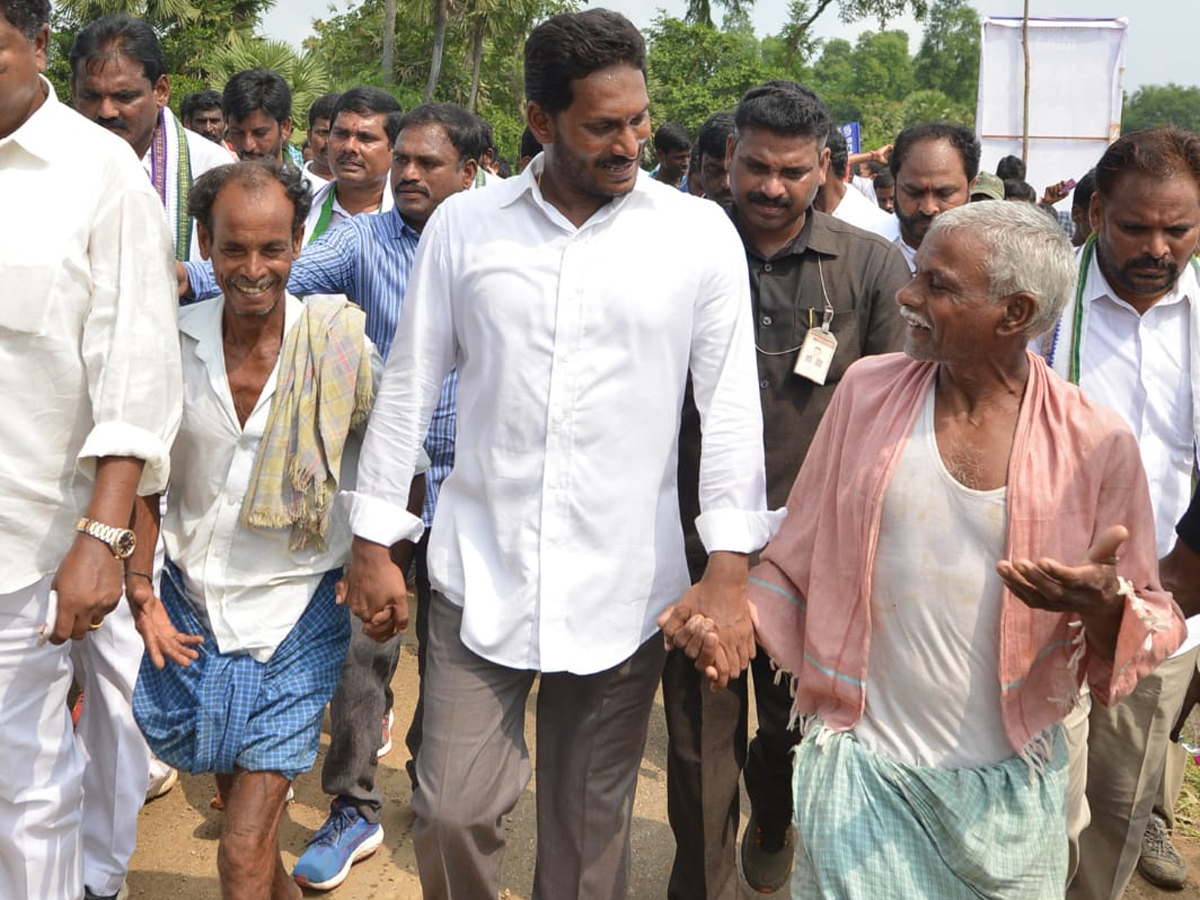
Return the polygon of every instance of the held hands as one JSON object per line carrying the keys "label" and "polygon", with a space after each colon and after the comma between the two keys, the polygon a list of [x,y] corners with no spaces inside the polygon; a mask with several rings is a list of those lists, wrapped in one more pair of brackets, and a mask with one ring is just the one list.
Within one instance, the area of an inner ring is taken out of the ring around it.
{"label": "held hands", "polygon": [[702,580],[688,590],[678,603],[665,609],[656,623],[662,628],[667,648],[679,648],[696,661],[696,668],[709,678],[711,689],[716,690],[726,686],[730,678],[736,678],[747,668],[756,651],[753,627],[746,590],[747,561],[741,554],[718,552],[712,554]]}
{"label": "held hands", "polygon": [[1125,526],[1115,525],[1106,529],[1094,540],[1081,564],[1070,567],[1050,558],[1041,558],[1035,562],[1028,559],[1000,560],[997,564],[997,571],[1009,589],[1029,607],[1055,612],[1072,612],[1081,614],[1085,619],[1098,619],[1120,615],[1124,602],[1118,594],[1119,586],[1116,569],[1118,549],[1130,538]]}
{"label": "held hands", "polygon": [[104,543],[86,535],[77,534],[70,548],[64,557],[50,587],[58,594],[58,613],[48,640],[53,644],[63,644],[67,639],[79,640],[87,635],[92,626],[98,626],[115,607],[121,598],[123,566]]}
{"label": "held hands", "polygon": [[364,634],[381,643],[406,630],[409,619],[406,585],[404,575],[392,561],[388,547],[355,537],[352,544],[351,559],[343,577],[336,587],[337,603],[347,605],[352,613],[364,622]]}
{"label": "held hands", "polygon": [[197,659],[199,654],[194,648],[203,642],[203,636],[182,633],[175,628],[160,600],[154,593],[151,583],[144,578],[136,577],[126,583],[126,596],[130,604],[136,628],[142,638],[151,661],[156,668],[162,670],[167,659],[181,666],[190,666],[191,661]]}

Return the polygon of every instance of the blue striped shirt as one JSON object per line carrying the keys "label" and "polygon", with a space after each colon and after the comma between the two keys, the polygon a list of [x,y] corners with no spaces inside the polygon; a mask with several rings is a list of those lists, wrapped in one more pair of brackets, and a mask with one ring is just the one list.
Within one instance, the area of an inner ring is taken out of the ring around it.
{"label": "blue striped shirt", "polygon": [[[384,213],[355,215],[334,227],[306,246],[292,267],[287,289],[298,297],[314,294],[344,294],[365,310],[367,335],[386,358],[392,344],[420,234],[404,222],[397,208]],[[421,518],[426,528],[430,527],[440,487],[453,466],[456,419],[457,372],[453,370],[444,382],[438,406],[433,415],[424,446],[431,462],[426,475],[426,496]],[[206,299],[221,294],[209,261],[184,262],[194,298],[184,302]]]}

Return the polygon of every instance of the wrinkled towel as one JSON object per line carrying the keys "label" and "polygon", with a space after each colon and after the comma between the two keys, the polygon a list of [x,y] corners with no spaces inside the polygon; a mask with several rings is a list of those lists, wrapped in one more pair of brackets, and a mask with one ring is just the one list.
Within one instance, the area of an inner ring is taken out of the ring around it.
{"label": "wrinkled towel", "polygon": [[364,424],[373,403],[371,359],[364,335],[365,315],[361,309],[342,298],[310,298],[299,321],[284,337],[277,385],[239,521],[243,527],[292,528],[290,547],[295,551],[309,546],[323,552],[331,505],[337,490],[344,446],[350,431]]}

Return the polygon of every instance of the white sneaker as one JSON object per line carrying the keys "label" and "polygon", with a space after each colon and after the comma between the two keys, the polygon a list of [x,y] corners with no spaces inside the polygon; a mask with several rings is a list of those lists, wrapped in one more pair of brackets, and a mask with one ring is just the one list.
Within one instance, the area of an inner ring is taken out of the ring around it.
{"label": "white sneaker", "polygon": [[155,757],[152,757],[148,777],[148,785],[145,797],[147,803],[162,797],[171,791],[178,781],[178,773],[176,769],[168,765]]}

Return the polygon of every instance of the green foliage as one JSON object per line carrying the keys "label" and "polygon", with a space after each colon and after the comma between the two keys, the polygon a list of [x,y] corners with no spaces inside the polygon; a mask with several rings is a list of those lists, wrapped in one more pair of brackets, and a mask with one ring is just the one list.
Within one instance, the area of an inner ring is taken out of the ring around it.
{"label": "green foliage", "polygon": [[[501,156],[515,160],[523,127],[523,42],[536,23],[558,12],[577,8],[577,0],[453,0],[445,50],[434,99],[468,105],[473,82],[473,50],[477,26],[484,21],[476,111],[491,124]],[[365,0],[350,9],[313,22],[313,35],[303,43],[307,52],[322,59],[335,90],[359,84],[383,85],[381,68],[384,0]],[[432,5],[428,0],[399,0],[396,22],[395,59],[391,90],[406,109],[422,102],[433,44]]]}
{"label": "green foliage", "polygon": [[941,90],[954,102],[972,109],[976,106],[980,52],[981,22],[978,13],[966,0],[936,0],[930,12],[923,40],[914,60],[914,73],[916,84],[921,87],[935,87]]}
{"label": "green foliage", "polygon": [[158,33],[171,85],[171,106],[177,110],[182,97],[192,91],[210,87],[222,89],[225,78],[212,62],[216,55],[236,42],[252,40],[262,14],[274,5],[275,0],[113,0],[57,0],[52,15],[52,45],[48,61],[47,75],[63,100],[69,97],[69,48],[75,34],[91,19],[110,12],[125,12],[146,19]]}
{"label": "green foliage", "polygon": [[758,40],[745,31],[730,33],[699,23],[691,23],[675,18],[659,16],[648,31],[647,79],[651,102],[651,119],[656,124],[670,120],[680,122],[694,135],[705,119],[714,112],[733,108],[742,94],[752,86],[777,77],[788,77],[784,71],[767,63]]}
{"label": "green foliage", "polygon": [[1165,85],[1146,85],[1125,98],[1122,116],[1122,131],[1127,132],[1168,124],[1172,124],[1196,132],[1200,132],[1200,87],[1192,86],[1186,87],[1173,83]]}

